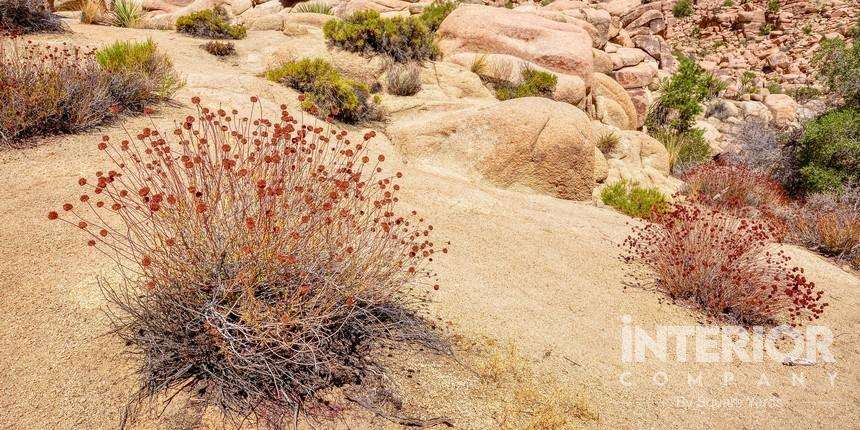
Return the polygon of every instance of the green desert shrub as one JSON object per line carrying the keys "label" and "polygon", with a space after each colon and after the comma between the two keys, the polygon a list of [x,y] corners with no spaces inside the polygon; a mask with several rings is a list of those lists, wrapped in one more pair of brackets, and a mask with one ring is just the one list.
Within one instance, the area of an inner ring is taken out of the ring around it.
{"label": "green desert shrub", "polygon": [[669,154],[669,161],[670,169],[674,174],[679,175],[691,168],[701,164],[707,161],[711,158],[710,147],[708,143],[704,138],[702,130],[694,128],[682,133],[677,132],[669,129],[661,129],[652,135],[665,146]]}
{"label": "green desert shrub", "polygon": [[328,15],[332,15],[332,6],[324,3],[307,1],[296,4],[290,11],[292,13],[314,13]]}
{"label": "green desert shrub", "polygon": [[372,118],[377,112],[376,106],[370,98],[370,92],[367,85],[344,78],[339,71],[326,61],[318,58],[288,62],[276,68],[269,70],[266,74],[267,79],[278,82],[297,90],[303,94],[302,107],[306,110],[313,112],[317,110],[324,115],[329,115],[346,122],[354,123],[366,119]]}
{"label": "green desert shrub", "polygon": [[601,200],[606,204],[627,215],[644,219],[650,219],[653,215],[665,212],[668,207],[668,201],[665,195],[655,188],[642,187],[635,183],[624,180],[621,180],[605,187],[601,192]]}
{"label": "green desert shrub", "polygon": [[711,73],[702,68],[691,58],[684,56],[679,56],[679,66],[678,71],[662,83],[659,97],[648,113],[646,119],[646,125],[651,129],[668,127],[678,132],[685,132],[691,128],[697,116],[703,111],[702,103],[714,98],[717,94],[725,88],[725,84],[720,81]]}
{"label": "green desert shrub", "polygon": [[333,45],[348,51],[370,54],[384,54],[398,62],[419,61],[436,57],[438,52],[433,39],[434,34],[420,18],[416,17],[402,18],[403,17],[383,18],[377,11],[360,11],[343,20],[332,20],[326,23],[323,29],[325,38]]}
{"label": "green desert shrub", "polygon": [[838,192],[849,182],[860,183],[860,108],[846,107],[830,111],[807,123],[798,143],[797,158],[802,187],[807,192]]}
{"label": "green desert shrub", "polygon": [[148,40],[144,42],[132,42],[122,41],[114,43],[97,51],[95,55],[98,63],[110,76],[110,91],[113,99],[123,107],[137,111],[148,105],[169,99],[184,83],[174,68],[171,60],[164,54],[158,51],[154,42]]}
{"label": "green desert shrub", "polygon": [[388,93],[400,96],[410,96],[419,92],[422,88],[420,76],[420,66],[414,63],[411,63],[406,65],[395,63],[386,71],[386,89]]}
{"label": "green desert shrub", "polygon": [[536,70],[529,68],[525,68],[521,74],[521,82],[515,85],[502,85],[496,88],[496,97],[500,100],[506,100],[525,97],[545,97],[550,98],[555,89],[558,80],[557,76],[551,73]]}
{"label": "green desert shrub", "polygon": [[830,92],[842,97],[847,105],[860,106],[860,44],[856,40],[850,44],[841,39],[824,39],[819,49],[813,56],[813,64],[818,64],[818,78]]}
{"label": "green desert shrub", "polygon": [[692,3],[692,0],[678,0],[675,4],[672,9],[673,16],[677,18],[681,18],[691,16],[694,11]]}
{"label": "green desert shrub", "polygon": [[431,32],[435,32],[439,27],[444,19],[460,4],[456,1],[448,0],[436,0],[426,7],[420,16],[420,18]]}
{"label": "green desert shrub", "polygon": [[20,32],[25,33],[48,32],[62,32],[68,29],[62,22],[59,16],[53,14],[48,8],[44,0],[2,0],[0,3],[0,30]]}
{"label": "green desert shrub", "polygon": [[119,27],[136,27],[141,19],[142,11],[140,5],[132,0],[114,0],[113,5],[113,13],[114,17],[113,24]]}
{"label": "green desert shrub", "polygon": [[215,9],[207,9],[189,14],[178,18],[176,22],[177,31],[198,37],[202,37],[218,39],[242,39],[246,37],[247,29],[242,25],[231,25],[224,10],[216,7]]}

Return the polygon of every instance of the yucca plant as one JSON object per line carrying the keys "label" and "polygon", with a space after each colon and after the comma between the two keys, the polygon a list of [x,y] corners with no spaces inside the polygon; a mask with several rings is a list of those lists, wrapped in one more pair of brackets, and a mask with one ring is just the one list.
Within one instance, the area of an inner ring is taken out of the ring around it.
{"label": "yucca plant", "polygon": [[290,11],[294,13],[315,13],[319,14],[332,15],[332,7],[328,4],[317,2],[304,2],[296,4]]}
{"label": "yucca plant", "polygon": [[142,15],[142,11],[139,5],[132,0],[114,0],[113,7],[114,21],[114,25],[120,27],[132,28],[138,25]]}

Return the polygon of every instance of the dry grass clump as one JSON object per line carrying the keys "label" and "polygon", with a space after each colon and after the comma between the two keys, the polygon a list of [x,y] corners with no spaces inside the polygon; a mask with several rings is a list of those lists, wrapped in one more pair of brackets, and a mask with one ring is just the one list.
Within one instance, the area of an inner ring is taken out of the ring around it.
{"label": "dry grass clump", "polygon": [[420,66],[414,62],[406,65],[394,63],[388,69],[386,73],[386,89],[388,93],[400,96],[410,96],[414,95],[420,91],[422,87],[420,76]]}
{"label": "dry grass clump", "polygon": [[200,46],[209,53],[216,56],[228,56],[236,54],[235,46],[232,42],[210,41]]}
{"label": "dry grass clump", "polygon": [[483,351],[475,364],[480,381],[487,391],[491,392],[494,399],[501,402],[501,406],[495,413],[493,418],[499,430],[560,430],[574,428],[587,421],[599,421],[599,415],[592,409],[582,392],[575,393],[568,387],[562,385],[550,375],[536,371],[533,365],[521,355],[512,343],[506,347],[490,344],[487,351]]}
{"label": "dry grass clump", "polygon": [[80,22],[83,24],[108,24],[112,22],[112,17],[108,10],[104,1],[100,0],[83,0],[80,5]]}
{"label": "dry grass clump", "polygon": [[8,31],[22,33],[47,32],[60,32],[67,31],[67,27],[62,22],[59,16],[54,15],[43,0],[2,0],[0,3],[0,31]]}
{"label": "dry grass clump", "polygon": [[114,332],[123,339],[138,364],[139,390],[130,401],[130,418],[146,400],[184,391],[194,403],[216,407],[235,424],[248,418],[270,428],[280,428],[302,415],[323,419],[338,412],[339,406],[320,399],[331,387],[360,385],[367,377],[384,384],[384,369],[372,352],[378,346],[402,347],[409,343],[436,351],[446,350],[445,341],[415,312],[415,306],[431,287],[428,266],[439,253],[429,225],[413,211],[403,213],[397,203],[402,173],[383,170],[384,155],[371,152],[372,131],[357,140],[330,125],[301,123],[284,109],[275,121],[260,117],[262,107],[255,103],[248,118],[235,111],[203,108],[194,97],[198,110],[167,133],[149,128],[118,142],[105,135],[97,145],[113,162],[108,168],[77,180],[82,187],[80,203],[68,203],[47,217],[64,221],[87,235],[89,246],[113,258],[121,269],[120,281],[101,281],[111,307]]}
{"label": "dry grass clump", "polygon": [[855,268],[860,268],[860,191],[856,188],[851,188],[842,195],[826,194],[815,194],[808,197],[803,205],[796,205],[787,211],[791,224],[788,234],[787,240],[800,244],[808,248],[849,263]]}
{"label": "dry grass clump", "polygon": [[620,138],[613,132],[609,132],[601,135],[598,139],[595,145],[604,155],[607,155],[613,150],[620,144]]}
{"label": "dry grass clump", "polygon": [[132,42],[120,41],[99,50],[95,53],[96,60],[107,73],[110,79],[110,91],[113,102],[126,109],[138,112],[142,111],[145,106],[166,101],[180,88],[184,86],[184,82],[175,70],[171,60],[163,53],[158,50],[156,44],[149,38],[146,42]]}
{"label": "dry grass clump", "polygon": [[783,251],[771,252],[773,234],[766,224],[694,205],[676,205],[669,212],[643,227],[634,227],[634,232],[623,242],[626,249],[625,261],[643,264],[648,270],[648,278],[656,278],[655,288],[673,299],[688,302],[711,316],[749,325],[787,322],[796,325],[818,318],[828,303],[821,303],[823,292],[804,276],[802,268],[790,267],[790,259]]}
{"label": "dry grass clump", "polygon": [[48,47],[28,42],[21,45],[15,40],[0,40],[0,145],[20,146],[26,138],[64,133],[74,133],[106,122],[122,111],[141,112],[146,105],[167,100],[181,84],[169,60],[157,51],[153,42],[137,43],[120,42],[95,52],[67,45]]}

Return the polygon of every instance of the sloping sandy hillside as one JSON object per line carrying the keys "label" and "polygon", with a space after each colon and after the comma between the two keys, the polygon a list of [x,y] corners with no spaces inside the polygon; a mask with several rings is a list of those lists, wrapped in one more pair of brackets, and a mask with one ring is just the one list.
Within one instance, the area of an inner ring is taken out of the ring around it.
{"label": "sloping sandy hillside", "polygon": [[[820,321],[834,330],[836,363],[792,367],[779,364],[663,363],[653,360],[636,366],[621,363],[621,316],[630,314],[640,326],[697,324],[699,315],[673,303],[662,303],[658,294],[625,286],[625,267],[618,259],[618,245],[628,232],[630,219],[610,210],[535,194],[506,191],[450,173],[444,165],[420,165],[398,157],[395,146],[381,137],[373,142],[406,172],[404,205],[416,208],[432,221],[441,239],[451,240],[451,252],[438,263],[443,288],[434,294],[430,312],[450,323],[451,330],[467,338],[486,337],[515,344],[537,369],[551,373],[571,392],[586,392],[600,419],[594,426],[609,429],[760,429],[777,428],[840,429],[859,428],[860,383],[860,279],[807,251],[790,249],[796,260],[828,295],[831,306]],[[0,253],[0,427],[12,429],[114,429],[132,381],[128,377],[128,365],[118,354],[122,346],[105,334],[106,324],[96,277],[111,276],[109,261],[89,250],[63,226],[46,222],[46,211],[76,195],[75,178],[102,167],[94,144],[100,134],[122,135],[121,125],[133,130],[149,124],[146,118],[134,118],[89,134],[52,138],[31,149],[0,151]],[[181,103],[198,94],[209,105],[248,106],[247,97],[257,93],[271,108],[281,103],[295,104],[295,93],[257,76],[273,51],[287,45],[302,49],[325,49],[320,36],[288,37],[279,32],[250,32],[248,39],[237,42],[238,60],[219,61],[199,48],[200,41],[169,32],[72,25],[74,33],[37,39],[96,46],[115,40],[152,37],[172,58],[189,83],[176,97]],[[410,387],[423,390],[413,395],[416,408],[431,416],[434,410],[451,417],[459,428],[495,428],[482,400],[464,390],[456,364],[413,356],[418,379]],[[678,402],[679,395],[694,403],[697,399],[722,400],[755,398],[767,406],[685,407]],[[160,109],[154,120],[163,127],[191,110],[186,104]],[[142,423],[142,428],[183,428],[169,417]],[[688,388],[687,373],[703,372],[703,387]],[[656,372],[665,371],[670,382],[661,388],[650,381]],[[379,420],[352,423],[353,428],[380,428]],[[805,375],[805,386],[791,386],[791,373]],[[725,371],[733,371],[735,381],[724,387],[721,377]],[[618,377],[628,370],[633,387],[623,386]],[[770,379],[771,386],[756,386],[762,372]],[[837,373],[834,385],[829,384],[828,373]]]}

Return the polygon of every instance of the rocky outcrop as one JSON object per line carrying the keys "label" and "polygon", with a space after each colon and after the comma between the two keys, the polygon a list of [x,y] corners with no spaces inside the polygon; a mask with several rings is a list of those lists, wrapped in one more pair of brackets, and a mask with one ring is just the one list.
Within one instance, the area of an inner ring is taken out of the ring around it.
{"label": "rocky outcrop", "polygon": [[519,189],[527,189],[566,199],[585,200],[590,198],[594,186],[595,172],[594,137],[591,131],[590,120],[584,112],[568,104],[541,98],[523,98],[497,103],[484,107],[419,116],[410,121],[399,121],[387,130],[388,137],[411,159],[428,160],[458,169],[463,175],[486,180],[497,186]]}
{"label": "rocky outcrop", "polygon": [[592,195],[597,196],[604,185],[623,180],[631,181],[647,187],[655,187],[668,196],[678,191],[682,182],[670,175],[668,152],[662,143],[642,132],[619,130],[617,128],[594,122],[593,127],[595,138],[611,134],[617,138],[618,144],[604,154],[599,151],[595,151],[596,165],[605,167],[605,177],[594,191]]}
{"label": "rocky outcrop", "polygon": [[534,63],[554,72],[581,77],[588,85],[593,66],[591,47],[591,37],[581,26],[564,22],[555,21],[533,14],[485,6],[464,4],[455,9],[442,23],[437,33],[439,47],[446,57],[460,53],[493,54],[507,54]]}
{"label": "rocky outcrop", "polygon": [[779,0],[777,9],[767,0],[736,1],[729,4],[723,0],[698,0],[692,16],[672,21],[670,41],[684,53],[710,52],[701,59],[701,63],[728,82],[727,97],[740,98],[745,94],[758,94],[764,89],[780,87],[785,91],[815,85],[813,55],[824,37],[849,38],[849,31],[860,19],[860,3],[856,0],[831,0],[821,3],[804,0]]}

